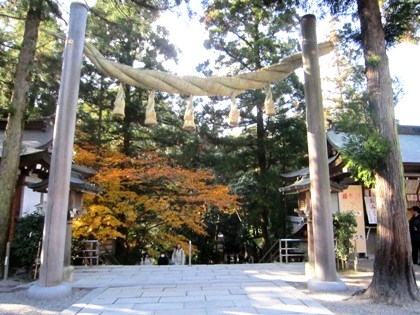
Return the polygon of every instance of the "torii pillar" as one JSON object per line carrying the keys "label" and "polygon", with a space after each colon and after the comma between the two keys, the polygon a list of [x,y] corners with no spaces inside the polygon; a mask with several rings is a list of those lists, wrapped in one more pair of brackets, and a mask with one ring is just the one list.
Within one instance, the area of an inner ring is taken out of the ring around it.
{"label": "torii pillar", "polygon": [[70,17],[69,28],[65,44],[64,55],[55,126],[49,178],[47,206],[45,218],[39,281],[28,290],[29,295],[42,298],[52,298],[69,295],[71,291],[71,286],[64,282],[64,257],[66,238],[66,230],[69,200],[70,183],[77,105],[79,90],[81,68],[88,8],[84,3],[73,2],[70,7]]}
{"label": "torii pillar", "polygon": [[307,120],[307,133],[309,162],[313,231],[314,253],[314,266],[310,266],[313,270],[315,277],[308,281],[308,288],[312,291],[343,291],[347,289],[345,283],[337,279],[334,248],[333,225],[331,203],[329,170],[328,168],[327,147],[321,89],[321,84],[316,31],[316,20],[314,15],[306,15],[301,18],[300,22],[302,33],[302,54],[305,84],[304,84]]}

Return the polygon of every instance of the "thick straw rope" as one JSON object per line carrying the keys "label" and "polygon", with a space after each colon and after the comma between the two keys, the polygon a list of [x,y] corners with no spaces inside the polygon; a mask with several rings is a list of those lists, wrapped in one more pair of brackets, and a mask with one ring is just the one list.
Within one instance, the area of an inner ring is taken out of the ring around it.
{"label": "thick straw rope", "polygon": [[114,108],[113,115],[116,115],[124,117],[125,115],[125,94],[124,89],[122,83],[120,83],[117,94],[116,99],[114,102]]}
{"label": "thick straw rope", "polygon": [[155,91],[153,90],[149,91],[148,104],[146,108],[146,112],[145,125],[149,126],[153,126],[157,124],[157,120],[156,113],[154,108],[155,102],[154,97],[155,99]]}
{"label": "thick straw rope", "polygon": [[193,131],[197,128],[196,127],[194,120],[193,98],[192,94],[189,98],[184,116],[184,123],[182,128],[185,130],[189,131]]}
{"label": "thick straw rope", "polygon": [[[108,60],[91,44],[85,42],[84,50],[85,54],[99,70],[105,74],[129,85],[151,90],[158,90],[173,94],[186,94],[198,96],[231,96],[240,94],[247,90],[263,88],[272,82],[283,80],[297,69],[302,67],[302,57],[301,53],[297,53],[282,60],[280,63],[252,72],[245,73],[229,77],[214,76],[210,77],[186,76],[179,76],[159,71],[135,69],[129,66]],[[321,56],[327,54],[333,50],[333,42],[325,42],[318,45],[318,55]]]}
{"label": "thick straw rope", "polygon": [[[192,96],[227,96],[231,98],[232,104],[229,116],[229,124],[237,127],[240,114],[236,104],[235,97],[247,90],[265,88],[266,96],[264,104],[267,116],[275,116],[275,109],[271,91],[270,82],[281,81],[303,65],[302,54],[297,53],[284,59],[279,63],[259,70],[228,77],[214,76],[210,77],[186,76],[179,76],[157,71],[136,69],[129,66],[108,60],[91,44],[85,41],[84,53],[101,72],[120,81],[117,97],[113,114],[124,116],[124,93],[121,82],[145,89],[151,90],[146,111],[145,124],[152,126],[157,124],[156,115],[154,108],[154,89],[173,94],[189,94],[190,98],[185,113],[183,130],[195,130],[193,103]],[[322,56],[331,52],[335,46],[329,41],[318,44],[318,56]],[[67,38],[62,34],[58,34],[46,31],[52,35],[65,40]]]}
{"label": "thick straw rope", "polygon": [[236,100],[235,96],[232,96],[231,99],[231,108],[229,114],[229,125],[235,127],[233,126],[238,126],[240,113],[237,107]]}

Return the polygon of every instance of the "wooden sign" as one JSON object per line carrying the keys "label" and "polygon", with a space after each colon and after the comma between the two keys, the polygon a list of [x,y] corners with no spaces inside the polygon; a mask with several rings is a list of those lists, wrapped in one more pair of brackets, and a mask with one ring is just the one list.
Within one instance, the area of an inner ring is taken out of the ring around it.
{"label": "wooden sign", "polygon": [[350,211],[354,213],[356,218],[357,224],[357,231],[354,237],[355,245],[355,249],[356,253],[367,253],[366,243],[365,226],[364,217],[363,202],[362,187],[358,185],[349,185],[347,189],[340,193],[339,194],[339,207],[340,211],[344,212],[348,212]]}

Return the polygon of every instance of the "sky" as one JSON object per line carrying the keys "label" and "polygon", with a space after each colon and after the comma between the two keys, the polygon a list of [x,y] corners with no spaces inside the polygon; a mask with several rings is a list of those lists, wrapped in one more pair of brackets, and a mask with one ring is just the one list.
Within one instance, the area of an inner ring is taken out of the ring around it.
{"label": "sky", "polygon": [[[404,90],[404,94],[395,108],[395,114],[396,118],[401,125],[420,125],[420,85],[416,78],[420,73],[420,45],[406,44],[400,44],[386,52],[389,58],[391,77],[398,77],[402,84]],[[162,25],[166,26],[170,32],[170,41],[183,51],[179,55],[179,64],[169,63],[165,65],[178,75],[200,75],[194,70],[198,64],[211,57],[213,53],[207,50],[203,46],[203,41],[206,35],[203,25],[199,23],[198,19],[190,20],[185,16],[178,16],[177,14],[168,12],[163,15],[159,22]],[[190,1],[194,9],[194,4],[199,5],[200,1]],[[72,2],[71,0],[60,0],[64,3],[68,4]]]}
{"label": "sky", "polygon": [[395,108],[396,117],[402,125],[420,125],[420,85],[418,80],[418,76],[420,73],[420,45],[400,44],[397,47],[392,49],[387,53],[390,61],[390,71],[392,76],[396,76],[401,80],[405,94]]}

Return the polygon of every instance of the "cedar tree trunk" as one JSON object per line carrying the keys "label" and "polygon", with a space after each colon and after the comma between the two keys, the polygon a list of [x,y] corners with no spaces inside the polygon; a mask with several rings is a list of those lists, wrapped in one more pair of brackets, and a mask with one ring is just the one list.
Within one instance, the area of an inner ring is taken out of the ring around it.
{"label": "cedar tree trunk", "polygon": [[376,245],[373,277],[370,285],[364,295],[374,300],[397,304],[407,303],[419,297],[419,292],[416,284],[411,255],[411,250],[406,213],[405,189],[403,183],[403,171],[394,111],[392,85],[385,45],[385,36],[381,21],[381,16],[377,0],[357,0],[365,62],[369,99],[369,105],[373,108],[375,125],[382,135],[389,140],[391,147],[390,153],[385,160],[383,166],[376,174],[376,197],[378,216],[378,241]]}
{"label": "cedar tree trunk", "polygon": [[[30,3],[25,22],[25,27],[23,40],[16,69],[13,97],[10,108],[3,146],[2,157],[0,167],[0,180],[1,184],[0,191],[0,262],[4,261],[5,252],[10,225],[10,208],[14,194],[18,176],[19,165],[22,137],[24,127],[25,115],[31,78],[32,69],[38,37],[38,31],[41,19],[42,5],[42,1],[30,1]],[[3,273],[3,262],[0,265],[0,273]]]}
{"label": "cedar tree trunk", "polygon": [[[264,126],[263,116],[264,104],[264,99],[258,100],[257,111],[257,160],[259,169],[259,173],[260,191],[262,195],[261,198],[265,198],[267,190],[264,178],[267,171],[266,144],[266,132]],[[260,213],[262,237],[264,241],[264,254],[270,247],[269,222],[269,211],[265,202],[259,202],[260,209]]]}

